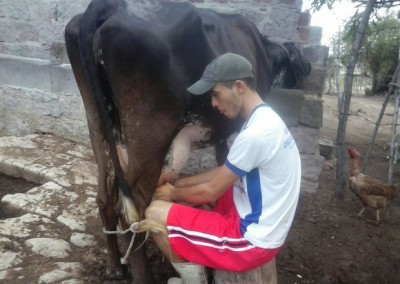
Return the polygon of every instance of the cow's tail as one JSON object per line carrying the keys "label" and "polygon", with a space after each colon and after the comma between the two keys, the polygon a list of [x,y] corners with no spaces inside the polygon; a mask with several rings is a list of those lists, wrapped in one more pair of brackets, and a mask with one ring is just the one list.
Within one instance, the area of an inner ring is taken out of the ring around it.
{"label": "cow's tail", "polygon": [[114,169],[118,185],[120,189],[120,200],[125,220],[130,224],[138,221],[139,217],[136,209],[127,183],[124,176],[118,156],[116,143],[114,138],[114,131],[119,122],[113,120],[117,115],[112,94],[104,92],[99,77],[99,65],[96,60],[96,56],[94,52],[93,41],[96,30],[108,19],[119,10],[126,8],[126,3],[122,0],[113,1],[107,0],[95,0],[89,5],[82,18],[79,31],[80,53],[81,60],[84,66],[85,76],[94,98],[101,122],[104,127],[104,135],[109,148],[109,153]]}
{"label": "cow's tail", "polygon": [[138,221],[139,220],[139,216],[136,208],[133,202],[132,198],[130,198],[130,196],[123,195],[122,198],[122,202],[123,206],[122,208],[123,212],[122,212],[125,219],[129,224],[131,224]]}

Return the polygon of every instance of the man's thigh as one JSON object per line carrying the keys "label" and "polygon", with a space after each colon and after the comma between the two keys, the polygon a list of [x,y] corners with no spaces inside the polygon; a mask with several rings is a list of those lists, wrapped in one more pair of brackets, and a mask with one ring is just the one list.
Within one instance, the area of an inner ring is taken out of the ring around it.
{"label": "man's thigh", "polygon": [[246,240],[240,233],[240,219],[234,207],[232,208],[232,212],[229,214],[212,211],[207,211],[177,204],[174,204],[169,211],[167,222],[167,226],[170,245],[174,253],[185,260],[215,269],[235,271],[246,271],[257,267],[271,260],[275,256],[279,249],[264,249],[256,247]]}

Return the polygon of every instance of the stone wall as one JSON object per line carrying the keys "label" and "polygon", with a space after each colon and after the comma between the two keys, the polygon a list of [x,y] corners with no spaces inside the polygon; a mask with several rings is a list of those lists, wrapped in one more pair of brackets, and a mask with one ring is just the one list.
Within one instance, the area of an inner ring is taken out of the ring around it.
{"label": "stone wall", "polygon": [[[33,133],[49,133],[76,141],[88,143],[88,133],[83,105],[70,67],[65,48],[63,34],[65,25],[75,14],[83,12],[90,1],[86,0],[69,1],[65,0],[0,0],[0,136],[10,135],[21,136]],[[304,94],[297,94],[302,97],[302,115],[291,129],[302,153],[303,165],[303,180],[311,184],[305,188],[315,190],[321,164],[318,145],[319,129],[322,125],[322,104],[321,95],[326,74],[325,63],[329,48],[319,45],[322,33],[321,27],[310,27],[310,14],[301,11],[302,0],[192,0],[193,5],[226,13],[240,13],[253,21],[264,35],[277,42],[294,41],[302,47],[304,57],[312,63],[312,73],[303,84]],[[283,105],[290,105],[296,97],[290,96],[275,97],[280,100],[286,100]]]}

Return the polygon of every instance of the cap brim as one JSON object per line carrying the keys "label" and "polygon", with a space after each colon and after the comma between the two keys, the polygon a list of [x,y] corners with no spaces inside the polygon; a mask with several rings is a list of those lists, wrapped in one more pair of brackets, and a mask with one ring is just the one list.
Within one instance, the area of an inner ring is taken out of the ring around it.
{"label": "cap brim", "polygon": [[216,84],[216,82],[201,80],[199,80],[188,88],[187,89],[189,92],[195,95],[201,95],[211,90]]}

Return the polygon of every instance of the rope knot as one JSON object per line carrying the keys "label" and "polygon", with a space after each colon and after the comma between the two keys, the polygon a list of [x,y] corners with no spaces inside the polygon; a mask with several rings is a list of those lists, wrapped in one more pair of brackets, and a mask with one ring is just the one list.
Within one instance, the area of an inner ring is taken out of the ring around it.
{"label": "rope knot", "polygon": [[135,252],[142,247],[147,240],[150,231],[154,233],[160,234],[164,234],[167,240],[167,235],[166,227],[160,224],[153,221],[147,220],[146,219],[139,222],[134,222],[130,224],[129,229],[123,230],[117,227],[116,231],[109,231],[103,228],[103,232],[107,234],[117,234],[122,235],[127,233],[132,232],[132,237],[128,248],[124,257],[120,259],[121,264],[128,264],[128,257],[132,249],[135,238],[137,233],[146,232],[145,240],[133,251]]}
{"label": "rope knot", "polygon": [[131,232],[134,233],[138,232],[140,228],[140,222],[135,222],[131,224],[129,229],[130,229]]}

